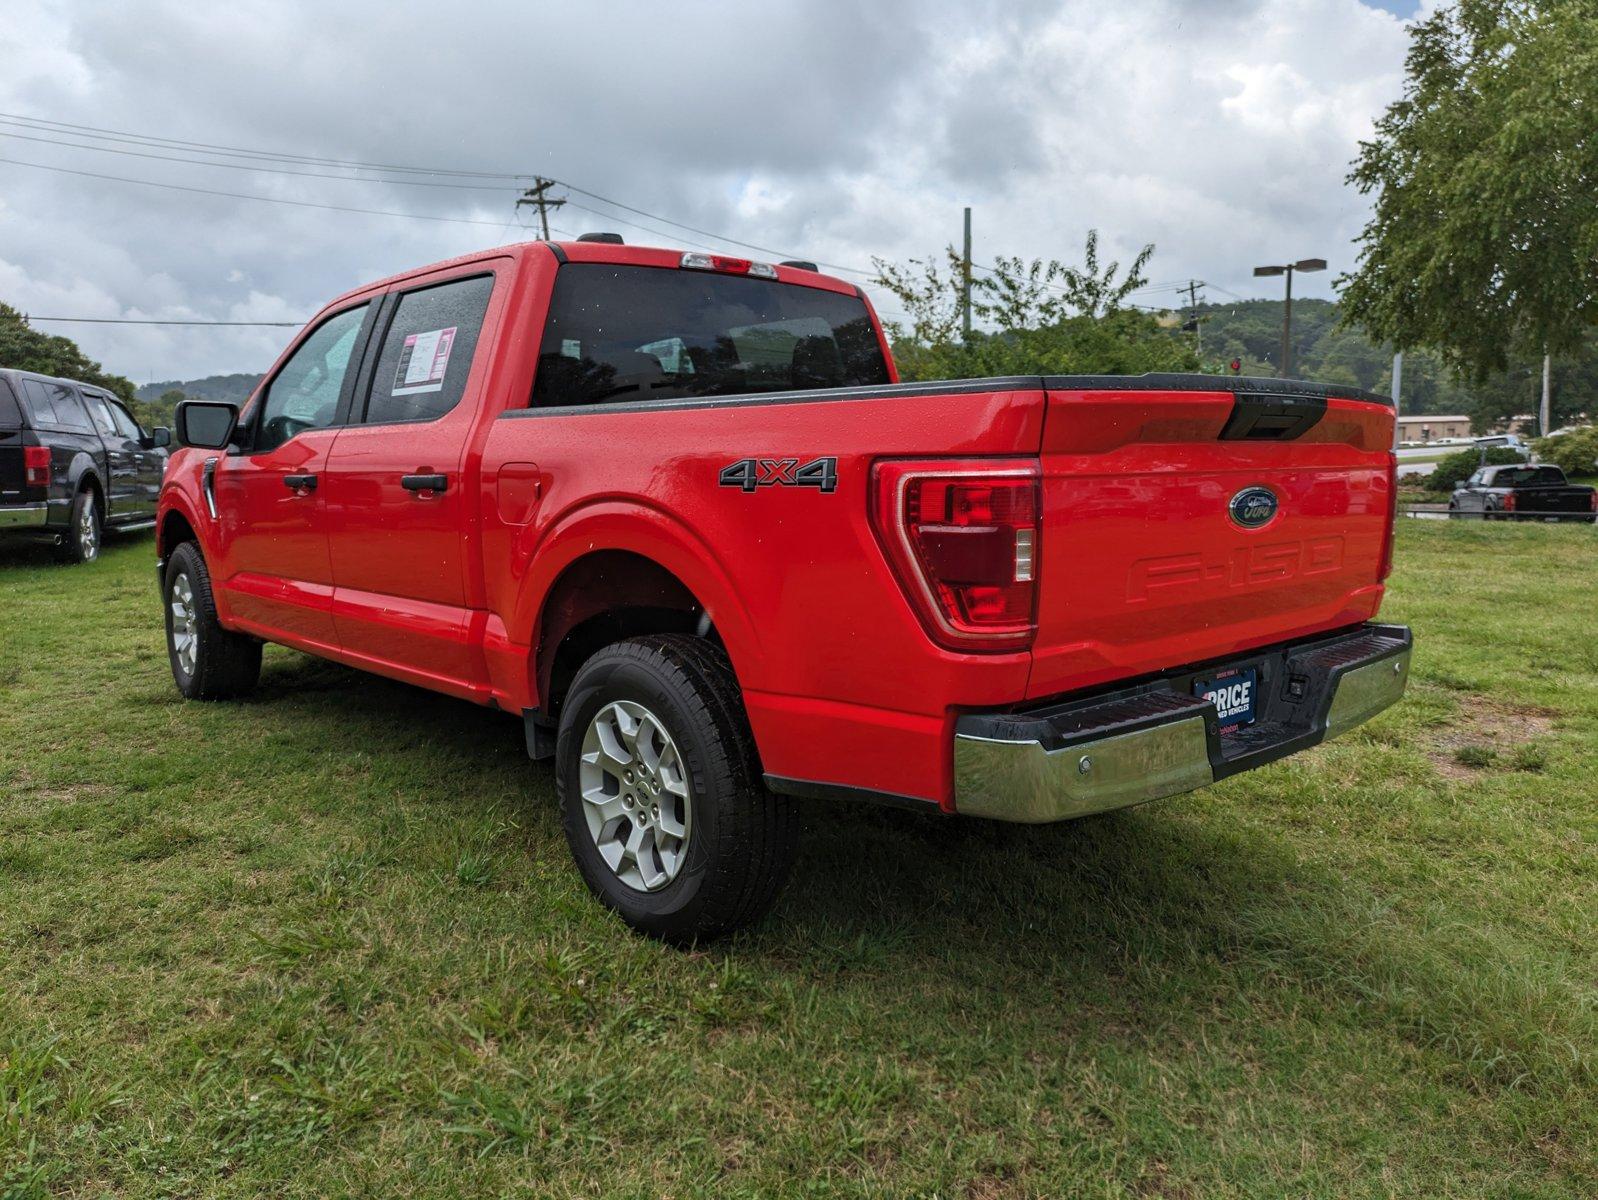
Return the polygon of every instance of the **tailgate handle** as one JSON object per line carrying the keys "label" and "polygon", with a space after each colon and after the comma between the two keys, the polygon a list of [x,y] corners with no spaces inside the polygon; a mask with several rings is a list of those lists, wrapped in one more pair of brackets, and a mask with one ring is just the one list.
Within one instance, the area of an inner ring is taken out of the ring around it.
{"label": "tailgate handle", "polygon": [[1265,393],[1240,393],[1234,395],[1233,410],[1219,436],[1220,440],[1237,440],[1286,441],[1298,438],[1316,425],[1325,413],[1328,402],[1324,396]]}

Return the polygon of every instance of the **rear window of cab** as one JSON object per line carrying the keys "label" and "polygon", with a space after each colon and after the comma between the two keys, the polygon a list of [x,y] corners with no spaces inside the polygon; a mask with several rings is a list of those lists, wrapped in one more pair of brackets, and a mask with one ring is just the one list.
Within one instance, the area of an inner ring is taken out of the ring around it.
{"label": "rear window of cab", "polygon": [[558,269],[540,351],[530,405],[544,407],[629,403],[819,388],[880,385],[889,382],[888,367],[865,302],[857,296],[749,277],[683,269],[571,262]]}

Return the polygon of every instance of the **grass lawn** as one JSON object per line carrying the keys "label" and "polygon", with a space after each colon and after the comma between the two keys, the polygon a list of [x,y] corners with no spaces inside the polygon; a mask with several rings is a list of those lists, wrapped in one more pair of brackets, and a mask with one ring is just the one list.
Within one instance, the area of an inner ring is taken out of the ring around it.
{"label": "grass lawn", "polygon": [[635,938],[589,900],[567,856],[546,767],[527,762],[514,719],[274,648],[249,703],[183,704],[168,677],[148,537],[117,543],[89,568],[60,568],[29,552],[0,559],[0,1196],[768,1196],[1593,1196],[1598,1190],[1598,546],[1593,528],[1402,522],[1390,616],[1416,627],[1414,680],[1407,703],[1339,742],[1190,796],[1060,827],[1026,828],[815,804],[791,888],[762,928],[694,954]]}

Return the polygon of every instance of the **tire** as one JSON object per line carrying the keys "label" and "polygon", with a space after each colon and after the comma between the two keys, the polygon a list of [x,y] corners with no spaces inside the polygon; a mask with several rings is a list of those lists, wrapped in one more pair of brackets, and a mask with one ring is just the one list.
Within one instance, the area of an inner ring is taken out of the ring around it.
{"label": "tire", "polygon": [[579,669],[562,707],[556,750],[557,791],[569,846],[590,891],[636,930],[677,945],[706,941],[754,923],[769,909],[791,870],[797,842],[797,814],[792,802],[765,789],[737,681],[723,652],[702,639],[680,635],[659,635],[618,642],[596,653]]}
{"label": "tire", "polygon": [[258,682],[262,659],[262,645],[258,640],[223,629],[218,620],[210,579],[203,556],[194,542],[183,542],[170,555],[163,579],[163,604],[170,665],[177,688],[186,699],[211,701],[234,698],[250,693]]}
{"label": "tire", "polygon": [[103,518],[95,491],[90,487],[83,487],[77,494],[71,506],[69,527],[57,552],[64,562],[80,564],[92,563],[99,557],[104,535]]}

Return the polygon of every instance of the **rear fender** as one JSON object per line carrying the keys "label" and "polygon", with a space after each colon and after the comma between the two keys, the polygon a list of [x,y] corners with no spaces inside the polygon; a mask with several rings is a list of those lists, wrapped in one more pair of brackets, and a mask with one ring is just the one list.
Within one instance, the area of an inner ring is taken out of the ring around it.
{"label": "rear fender", "polygon": [[[524,707],[538,706],[534,664],[544,603],[564,571],[578,560],[597,551],[624,551],[646,558],[672,574],[692,593],[724,644],[736,674],[746,682],[761,659],[760,638],[725,569],[708,543],[676,516],[644,503],[611,499],[588,505],[561,516],[539,536],[529,528],[518,539],[513,554],[517,563],[527,565],[512,612],[505,616],[505,653],[520,659],[515,691],[528,699]],[[490,669],[495,673],[494,633],[491,622],[488,638]]]}

